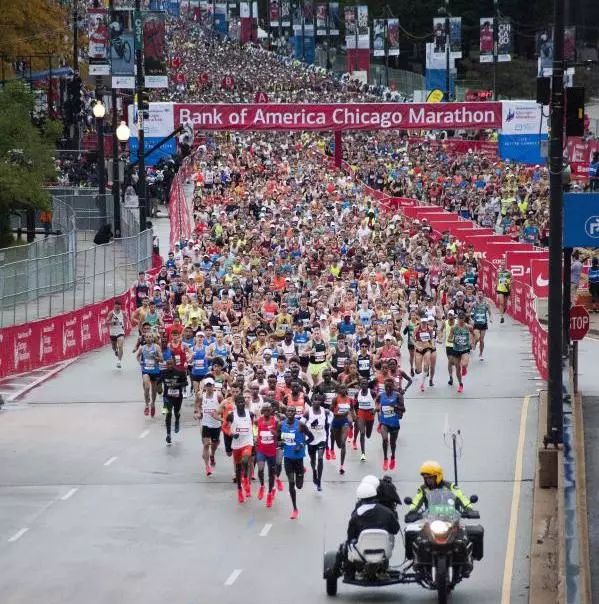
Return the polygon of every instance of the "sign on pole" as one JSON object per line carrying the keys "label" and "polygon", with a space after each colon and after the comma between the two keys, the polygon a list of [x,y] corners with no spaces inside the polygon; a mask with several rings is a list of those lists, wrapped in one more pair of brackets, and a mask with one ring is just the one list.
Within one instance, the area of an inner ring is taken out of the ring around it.
{"label": "sign on pole", "polygon": [[569,324],[570,338],[573,341],[579,341],[583,339],[589,331],[590,325],[590,317],[588,312],[584,306],[580,305],[575,305],[570,310],[570,326]]}
{"label": "sign on pole", "polygon": [[563,195],[564,218],[564,224],[563,243],[564,247],[599,247],[599,193],[567,193]]}

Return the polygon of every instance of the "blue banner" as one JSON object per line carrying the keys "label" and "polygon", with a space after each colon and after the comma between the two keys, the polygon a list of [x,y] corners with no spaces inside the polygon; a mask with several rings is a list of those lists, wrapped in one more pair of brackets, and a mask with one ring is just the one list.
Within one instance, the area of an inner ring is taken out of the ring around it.
{"label": "blue banner", "polygon": [[499,134],[498,147],[499,155],[501,159],[533,165],[546,163],[546,158],[541,156],[541,142],[547,140],[547,134]]}
{"label": "blue banner", "polygon": [[564,222],[563,247],[586,247],[599,248],[599,193],[567,193],[563,195],[563,208]]}
{"label": "blue banner", "polygon": [[[167,158],[175,154],[177,150],[176,146],[177,142],[175,137],[164,144],[150,155],[145,158],[145,166],[151,166],[155,165],[163,158]],[[133,162],[137,161],[138,141],[138,137],[132,137],[129,139],[130,161]],[[144,148],[146,152],[163,139],[165,137],[144,137]]]}
{"label": "blue banner", "polygon": [[[314,64],[315,58],[315,37],[312,35],[304,37],[304,62],[308,64]],[[302,60],[302,38],[301,33],[297,34],[293,37],[294,49],[294,57],[299,60]]]}
{"label": "blue banner", "polygon": [[[446,93],[446,69],[426,69],[425,78],[425,86],[427,91],[430,91],[438,89]],[[450,70],[450,89],[452,98],[455,98],[455,72]]]}

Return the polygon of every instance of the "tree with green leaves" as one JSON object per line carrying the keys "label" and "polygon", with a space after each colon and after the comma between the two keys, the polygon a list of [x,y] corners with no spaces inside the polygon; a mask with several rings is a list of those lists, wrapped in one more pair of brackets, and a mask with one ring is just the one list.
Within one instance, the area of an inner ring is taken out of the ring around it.
{"label": "tree with green leaves", "polygon": [[35,96],[20,80],[7,83],[0,93],[0,247],[5,247],[14,243],[10,228],[10,214],[17,211],[44,209],[50,209],[50,197],[43,187],[56,178],[56,170],[54,162],[54,149],[62,129],[61,123],[53,121],[34,120]]}

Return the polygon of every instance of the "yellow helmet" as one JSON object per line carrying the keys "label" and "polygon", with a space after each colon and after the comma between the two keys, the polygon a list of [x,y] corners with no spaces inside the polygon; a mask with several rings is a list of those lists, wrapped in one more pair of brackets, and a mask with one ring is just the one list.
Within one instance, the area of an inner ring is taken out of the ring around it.
{"label": "yellow helmet", "polygon": [[420,475],[427,475],[434,476],[438,486],[443,480],[443,470],[441,466],[437,461],[431,460],[427,460],[421,465],[420,470]]}

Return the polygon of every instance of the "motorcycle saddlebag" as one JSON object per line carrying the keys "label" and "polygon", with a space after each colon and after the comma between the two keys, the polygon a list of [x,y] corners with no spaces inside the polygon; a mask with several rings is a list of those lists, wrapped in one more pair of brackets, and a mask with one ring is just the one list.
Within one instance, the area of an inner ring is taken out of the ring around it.
{"label": "motorcycle saddlebag", "polygon": [[468,538],[472,544],[472,556],[474,560],[478,561],[483,558],[483,551],[484,529],[482,525],[468,525],[465,527]]}

